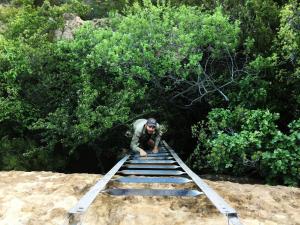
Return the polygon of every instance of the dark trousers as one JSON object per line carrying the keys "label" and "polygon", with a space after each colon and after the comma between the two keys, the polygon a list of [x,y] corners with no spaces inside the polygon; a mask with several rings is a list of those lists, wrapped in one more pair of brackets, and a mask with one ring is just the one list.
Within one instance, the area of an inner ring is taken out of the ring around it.
{"label": "dark trousers", "polygon": [[145,150],[152,150],[154,147],[155,143],[153,139],[149,138],[150,139],[145,140],[140,143],[140,147]]}

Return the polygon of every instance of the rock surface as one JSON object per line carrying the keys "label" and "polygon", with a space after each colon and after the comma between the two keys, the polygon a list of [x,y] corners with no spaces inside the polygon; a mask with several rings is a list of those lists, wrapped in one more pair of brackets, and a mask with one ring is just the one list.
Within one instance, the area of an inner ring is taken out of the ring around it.
{"label": "rock surface", "polygon": [[[67,211],[76,204],[80,198],[101,176],[94,174],[67,174],[47,172],[31,172],[11,171],[9,172],[0,172],[0,225],[61,225],[68,224]],[[212,225],[227,224],[226,218],[217,211],[203,195],[197,198],[177,197],[113,197],[106,194],[101,194],[96,199],[83,218],[83,225],[139,225],[143,224],[152,225],[194,225],[199,224]],[[213,188],[237,211],[244,225],[273,225],[278,224],[283,225],[300,225],[300,188],[251,184],[242,184],[230,182],[204,180]],[[154,184],[151,188],[174,188],[175,185],[165,185]],[[121,184],[111,183],[109,187],[117,187]],[[139,187],[150,187],[149,184],[140,184]],[[125,188],[131,186],[131,184],[121,186]]]}
{"label": "rock surface", "polygon": [[70,40],[74,38],[74,31],[79,27],[84,24],[84,21],[78,16],[74,14],[69,13],[65,13],[64,16],[65,24],[63,29],[59,29],[54,32],[55,39],[66,39]]}
{"label": "rock surface", "polygon": [[75,14],[70,13],[66,13],[62,16],[64,16],[64,20],[65,22],[64,27],[65,28],[56,30],[54,33],[55,40],[65,39],[70,40],[74,39],[74,34],[76,29],[83,25],[84,23],[89,22],[95,27],[104,27],[108,25],[109,24],[109,20],[106,18],[96,19],[84,21],[80,17]]}

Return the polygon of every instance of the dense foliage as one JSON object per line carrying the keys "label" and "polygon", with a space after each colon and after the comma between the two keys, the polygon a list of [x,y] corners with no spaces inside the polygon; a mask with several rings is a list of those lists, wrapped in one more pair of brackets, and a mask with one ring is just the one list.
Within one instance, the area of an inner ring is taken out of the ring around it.
{"label": "dense foliage", "polygon": [[[106,161],[113,161],[121,147],[129,146],[124,134],[133,120],[141,117],[154,116],[168,124],[168,137],[186,149],[185,143],[195,149],[192,153],[185,149],[185,155],[197,171],[258,176],[271,183],[299,184],[300,146],[300,47],[300,6],[297,1],[249,0],[237,2],[233,0],[211,1],[161,1],[102,1],[58,0],[6,0],[7,5],[0,6],[0,169],[20,169],[29,170],[47,169],[69,171],[87,155],[95,159],[95,169],[104,169]],[[99,26],[88,21],[76,31],[73,39],[55,39],[55,31],[64,27],[64,13],[74,13],[85,19],[103,17]],[[193,123],[192,133],[196,142],[194,147],[190,128]]]}
{"label": "dense foliage", "polygon": [[288,134],[284,134],[279,130],[275,123],[279,116],[278,114],[269,112],[268,110],[250,110],[238,107],[234,110],[222,109],[214,109],[209,113],[207,123],[201,122],[193,127],[193,134],[199,141],[198,145],[191,157],[197,160],[191,162],[196,169],[202,169],[213,168],[215,172],[227,173],[242,176],[240,175],[257,173],[265,177],[270,182],[275,183],[281,181],[285,184],[297,185],[299,181],[300,167],[299,161],[300,155],[300,134],[298,129],[300,124],[299,120],[295,121],[289,125],[291,130]]}

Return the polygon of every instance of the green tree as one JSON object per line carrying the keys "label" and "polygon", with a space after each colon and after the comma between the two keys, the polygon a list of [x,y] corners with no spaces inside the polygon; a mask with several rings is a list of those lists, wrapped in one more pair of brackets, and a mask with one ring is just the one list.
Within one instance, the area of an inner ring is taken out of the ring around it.
{"label": "green tree", "polygon": [[211,169],[216,172],[238,175],[259,175],[265,178],[268,182],[272,183],[277,182],[289,185],[296,185],[300,183],[299,171],[300,169],[299,164],[300,154],[299,143],[300,139],[299,121],[297,120],[290,124],[291,129],[290,134],[283,134],[274,123],[280,116],[265,110],[249,110],[242,108],[237,108],[233,110],[219,109],[214,109],[209,113],[207,123],[202,121],[193,127],[193,135],[199,141],[190,159],[190,163],[197,169]]}

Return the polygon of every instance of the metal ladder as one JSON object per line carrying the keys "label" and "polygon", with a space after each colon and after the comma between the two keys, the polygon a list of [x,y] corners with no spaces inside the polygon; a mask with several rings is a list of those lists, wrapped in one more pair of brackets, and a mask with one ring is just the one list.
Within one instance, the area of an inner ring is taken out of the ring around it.
{"label": "metal ladder", "polygon": [[[227,216],[228,224],[237,225],[242,225],[235,210],[231,207],[211,188],[197,175],[191,171],[165,141],[163,141],[159,153],[148,153],[147,157],[141,157],[138,155],[127,155],[121,160],[101,179],[85,194],[73,208],[69,210],[69,224],[74,225],[82,224],[80,214],[82,216],[100,192],[105,192],[110,194],[119,196],[121,195],[158,196],[182,196],[195,197],[204,194],[223,215]],[[198,186],[199,190],[189,189],[122,189],[118,188],[114,189],[105,189],[106,186],[110,181],[114,181],[122,183],[164,183],[183,184],[193,182]],[[117,173],[124,176],[115,179],[112,179]]]}

